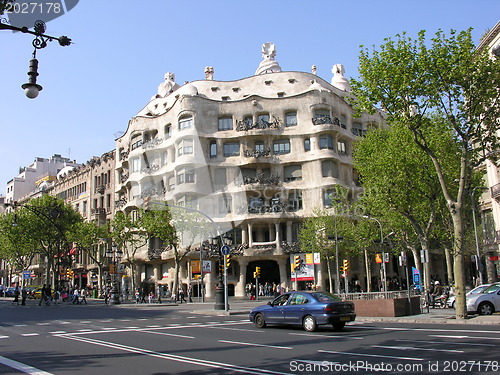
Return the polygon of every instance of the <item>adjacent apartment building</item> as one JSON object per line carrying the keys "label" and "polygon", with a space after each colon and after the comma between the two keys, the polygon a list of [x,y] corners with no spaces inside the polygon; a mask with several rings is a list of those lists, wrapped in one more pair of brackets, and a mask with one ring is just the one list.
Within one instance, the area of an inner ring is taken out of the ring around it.
{"label": "adjacent apartment building", "polygon": [[[484,282],[493,282],[500,279],[500,262],[499,258],[500,230],[500,166],[495,162],[488,160],[481,166],[486,170],[485,181],[485,185],[488,189],[483,192],[480,203],[482,231],[483,233],[483,240],[480,246],[480,255],[484,258],[486,266]],[[500,21],[483,37],[478,47],[479,50],[488,50],[492,58],[500,59]],[[492,152],[498,152],[498,150],[492,150]],[[477,194],[482,193],[477,190]]]}

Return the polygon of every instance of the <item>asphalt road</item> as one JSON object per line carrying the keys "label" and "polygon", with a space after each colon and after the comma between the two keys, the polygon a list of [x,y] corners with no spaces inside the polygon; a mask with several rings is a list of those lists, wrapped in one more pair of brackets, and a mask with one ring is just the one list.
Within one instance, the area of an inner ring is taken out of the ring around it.
{"label": "asphalt road", "polygon": [[411,324],[355,322],[340,332],[325,328],[313,333],[308,333],[298,328],[276,327],[257,329],[248,320],[246,315],[221,316],[192,314],[182,306],[146,308],[93,305],[29,306],[17,307],[4,302],[0,306],[0,374],[17,374],[22,373],[41,374],[194,374],[314,374],[327,373],[372,374],[377,373],[404,374],[500,374],[500,331],[497,326],[430,324]]}

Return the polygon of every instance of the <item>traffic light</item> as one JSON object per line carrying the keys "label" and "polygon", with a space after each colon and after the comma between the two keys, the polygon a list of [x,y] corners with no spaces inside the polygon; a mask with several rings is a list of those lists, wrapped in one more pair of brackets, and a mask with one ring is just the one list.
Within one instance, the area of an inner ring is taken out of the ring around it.
{"label": "traffic light", "polygon": [[299,255],[295,255],[294,258],[294,270],[298,268],[302,265],[302,257]]}
{"label": "traffic light", "polygon": [[66,275],[68,279],[72,279],[74,274],[74,271],[71,269],[67,269],[66,271]]}
{"label": "traffic light", "polygon": [[344,273],[344,267],[342,266],[340,266],[340,273]]}
{"label": "traffic light", "polygon": [[261,271],[261,267],[256,267],[254,275],[255,273],[256,277],[260,276]]}
{"label": "traffic light", "polygon": [[343,267],[345,272],[347,273],[350,267],[349,260],[344,259],[343,262]]}
{"label": "traffic light", "polygon": [[151,198],[149,197],[145,197],[143,200],[143,207],[144,211],[148,211],[150,210],[150,206]]}
{"label": "traffic light", "polygon": [[226,260],[226,268],[230,268],[231,266],[231,255],[229,254],[225,256]]}

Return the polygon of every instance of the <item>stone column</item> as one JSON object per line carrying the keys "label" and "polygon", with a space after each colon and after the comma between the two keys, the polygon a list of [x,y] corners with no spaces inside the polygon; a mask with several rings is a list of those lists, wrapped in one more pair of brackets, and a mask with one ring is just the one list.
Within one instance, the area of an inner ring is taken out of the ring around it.
{"label": "stone column", "polygon": [[288,243],[292,243],[292,221],[287,221],[286,224],[286,240]]}
{"label": "stone column", "polygon": [[278,260],[280,276],[280,284],[284,287],[290,287],[289,281],[290,281],[287,276],[287,265],[286,258],[279,258]]}
{"label": "stone column", "polygon": [[243,224],[242,229],[242,242],[243,244],[248,243],[249,239],[248,238],[248,231],[247,229]]}
{"label": "stone column", "polygon": [[243,258],[240,260],[238,260],[239,268],[240,271],[239,276],[238,282],[235,287],[235,297],[245,297],[246,276],[248,264],[248,260],[247,260]]}
{"label": "stone column", "polygon": [[153,275],[155,283],[156,285],[160,279],[161,281],[161,264],[156,264],[154,265],[153,266]]}
{"label": "stone column", "polygon": [[250,221],[248,224],[248,243],[250,248],[253,247],[253,241],[252,228],[252,224]]}
{"label": "stone column", "polygon": [[217,280],[215,273],[216,271],[215,264],[213,261],[209,261],[211,262],[211,272],[209,273],[205,273],[204,275],[205,289],[206,296],[207,298],[211,298],[215,296],[215,288]]}
{"label": "stone column", "polygon": [[276,249],[278,254],[282,254],[281,238],[280,233],[280,223],[275,223],[275,233]]}

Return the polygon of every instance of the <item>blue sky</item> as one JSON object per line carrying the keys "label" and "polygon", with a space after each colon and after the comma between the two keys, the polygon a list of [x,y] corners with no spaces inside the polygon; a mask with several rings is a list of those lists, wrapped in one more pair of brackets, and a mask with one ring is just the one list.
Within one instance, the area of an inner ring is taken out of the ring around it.
{"label": "blue sky", "polygon": [[20,86],[28,80],[27,72],[33,49],[30,35],[0,31],[0,125],[3,141],[0,150],[0,194],[4,194],[7,181],[18,175],[19,168],[31,164],[35,158],[60,154],[83,163],[114,148],[115,135],[126,130],[128,122],[155,94],[166,72],[174,72],[177,84],[204,79],[204,66],[213,66],[215,70],[214,80],[235,80],[253,75],[261,60],[261,44],[272,41],[277,47],[276,59],[284,70],[309,72],[313,64],[317,66],[317,74],[327,81],[332,80],[331,66],[338,63],[344,64],[346,77],[357,76],[359,45],[382,45],[385,38],[406,31],[411,37],[424,28],[432,35],[440,28],[446,31],[473,28],[474,42],[478,43],[481,35],[499,21],[500,1],[496,0],[396,0],[392,1],[354,0],[345,1],[323,0],[251,0],[176,1],[168,0],[81,0],[73,10],[47,24],[47,34],[55,36],[68,35],[75,44],[64,48],[53,42],[37,53],[39,65],[38,83],[44,87],[37,98],[32,100],[26,98]]}

